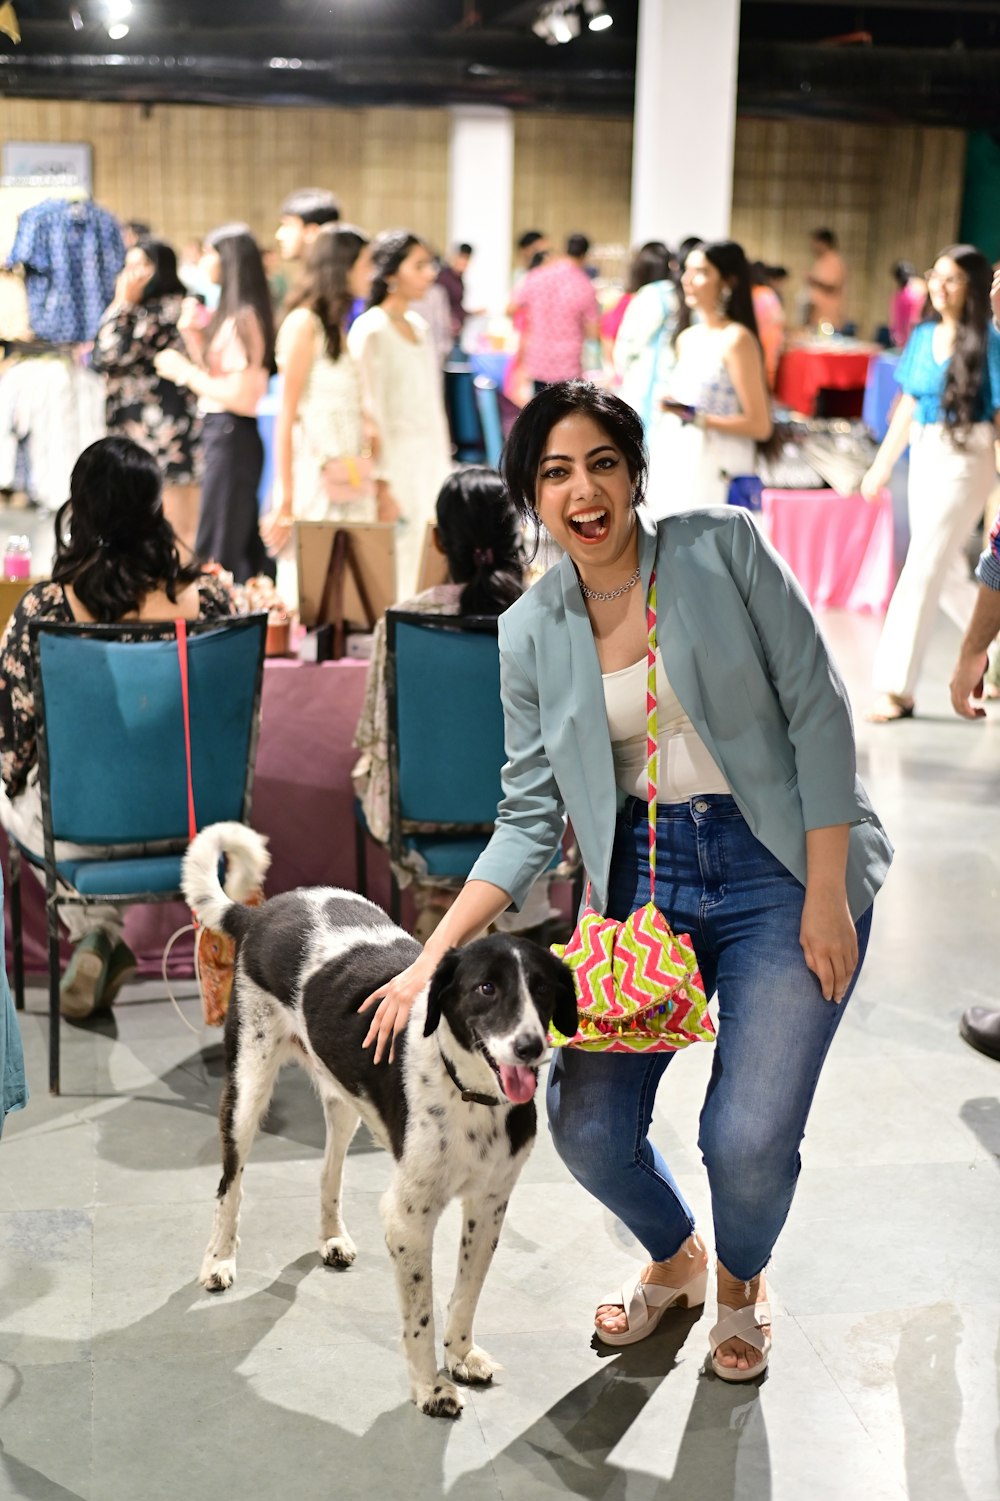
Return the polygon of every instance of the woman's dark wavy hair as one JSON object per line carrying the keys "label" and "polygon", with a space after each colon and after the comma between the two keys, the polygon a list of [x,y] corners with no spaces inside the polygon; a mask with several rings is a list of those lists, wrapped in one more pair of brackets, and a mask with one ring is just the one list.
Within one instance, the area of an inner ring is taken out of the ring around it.
{"label": "woman's dark wavy hair", "polygon": [[[691,248],[700,250],[709,262],[719,273],[730,294],[726,312],[729,318],[747,328],[760,345],[759,333],[753,305],[750,267],[742,246],[733,241],[706,242]],[[674,336],[675,344],[679,334],[690,325],[691,311],[682,297],[679,317]]]}
{"label": "woman's dark wavy hair", "polygon": [[214,230],[206,237],[205,244],[219,253],[221,264],[220,301],[205,334],[205,348],[209,348],[222,323],[231,318],[235,320],[237,331],[248,347],[251,337],[249,325],[251,318],[258,324],[264,345],[263,366],[272,370],[274,358],[274,322],[271,298],[259,247],[246,225],[236,223],[224,225]]}
{"label": "woman's dark wavy hair", "polygon": [[525,560],[519,518],[498,472],[487,467],[469,467],[454,472],[444,483],[436,501],[437,536],[447,558],[452,582],[466,585],[460,599],[459,614],[493,616],[501,614],[523,593]]}
{"label": "woman's dark wavy hair", "polygon": [[367,306],[372,307],[380,305],[389,293],[388,278],[395,274],[414,247],[424,245],[420,237],[406,229],[395,229],[380,232],[372,243],[372,255],[374,274]]}
{"label": "woman's dark wavy hair", "polygon": [[632,486],[633,505],[637,507],[644,499],[648,468],[648,460],[642,421],[635,410],[614,393],[581,379],[556,383],[543,388],[521,411],[506,441],[501,462],[501,470],[511,501],[523,520],[536,517],[536,491],[539,467],[552,428],[566,417],[578,414],[589,417],[603,430],[625,458]]}
{"label": "woman's dark wavy hair", "polygon": [[[952,443],[959,448],[964,447],[976,417],[976,410],[986,365],[988,330],[991,317],[990,290],[993,272],[990,262],[975,246],[960,243],[941,250],[935,259],[950,258],[967,277],[966,295],[956,330],[954,348],[949,362],[941,400],[942,416]],[[931,308],[931,321],[940,322],[940,316]]]}
{"label": "woman's dark wavy hair", "polygon": [[344,326],[354,300],[348,284],[348,275],[369,239],[356,227],[330,223],[319,230],[309,251],[303,280],[290,296],[285,309],[285,314],[302,307],[307,308],[318,317],[324,328],[327,351],[333,360],[339,359],[344,343]]}
{"label": "woman's dark wavy hair", "polygon": [[662,242],[655,242],[644,243],[633,255],[630,263],[625,291],[633,294],[650,283],[667,279],[670,275],[670,254],[666,245]]}
{"label": "woman's dark wavy hair", "polygon": [[138,247],[153,266],[153,274],[143,290],[141,300],[143,304],[168,296],[186,296],[186,289],[178,276],[176,256],[172,247],[164,242],[148,238],[138,241]]}
{"label": "woman's dark wavy hair", "polygon": [[124,437],[105,437],[87,447],[76,461],[70,480],[70,497],[58,511],[55,519],[56,553],[51,575],[53,582],[71,586],[90,615],[99,623],[113,623],[138,610],[145,595],[162,587],[173,602],[178,592],[201,576],[200,566],[182,564],[174,532],[162,510],[162,477],[154,457],[136,443]]}

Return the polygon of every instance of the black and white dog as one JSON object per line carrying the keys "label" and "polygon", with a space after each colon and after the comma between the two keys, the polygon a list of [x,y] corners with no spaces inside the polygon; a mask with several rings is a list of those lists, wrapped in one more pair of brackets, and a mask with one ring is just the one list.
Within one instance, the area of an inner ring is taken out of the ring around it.
{"label": "black and white dog", "polygon": [[227,857],[227,890],[242,896],[260,884],[270,860],[262,837],[239,823],[209,826],[193,840],[184,863],[184,895],[203,925],[231,935],[237,942],[235,983],[225,1025],[225,1081],[219,1110],[223,1163],[214,1224],[199,1278],[205,1287],[221,1292],[234,1281],[242,1172],[282,1064],[293,1060],[309,1070],[325,1111],[327,1131],[321,1182],[320,1254],[327,1265],[347,1268],[357,1255],[341,1214],[342,1174],[347,1149],[360,1119],[395,1158],[395,1172],[381,1205],[386,1241],[396,1271],[413,1401],[428,1415],[457,1416],[463,1404],[456,1386],[438,1373],[432,1303],[432,1240],[437,1220],[453,1197],[463,1201],[463,1223],[457,1275],[448,1310],[444,1342],[446,1373],[460,1382],[488,1383],[495,1367],[473,1340],[473,1318],[514,1185],[534,1142],[537,1070],[546,1055],[549,1022],[566,1036],[577,1030],[573,976],[561,962],[532,942],[499,936],[480,939],[445,955],[396,1044],[394,1062],[375,1065],[363,1044],[372,1013],[359,1014],[360,1002],[416,959],[421,947],[378,908],[353,892],[320,887],[278,895],[256,909],[239,904],[226,895],[219,878],[220,859]]}

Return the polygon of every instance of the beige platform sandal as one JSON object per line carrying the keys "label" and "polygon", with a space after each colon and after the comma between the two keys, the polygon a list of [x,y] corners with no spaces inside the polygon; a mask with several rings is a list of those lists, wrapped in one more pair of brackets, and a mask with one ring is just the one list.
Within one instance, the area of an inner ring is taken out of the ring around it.
{"label": "beige platform sandal", "polygon": [[[718,1307],[719,1320],[709,1333],[712,1369],[719,1378],[731,1382],[745,1382],[759,1378],[767,1368],[771,1346],[770,1324],[772,1315],[767,1300],[735,1309],[720,1303]],[[760,1352],[761,1359],[744,1370],[719,1364],[716,1352],[721,1345],[732,1339],[738,1339]]]}
{"label": "beige platform sandal", "polygon": [[598,1307],[621,1307],[626,1313],[628,1329],[618,1332],[604,1329],[595,1322],[595,1334],[602,1343],[616,1347],[630,1345],[652,1334],[665,1314],[672,1308],[694,1308],[703,1305],[706,1298],[708,1273],[708,1259],[701,1242],[694,1238],[694,1249],[685,1252],[693,1263],[704,1257],[704,1264],[684,1284],[677,1286],[641,1281],[641,1274],[623,1286],[619,1295],[602,1300]]}

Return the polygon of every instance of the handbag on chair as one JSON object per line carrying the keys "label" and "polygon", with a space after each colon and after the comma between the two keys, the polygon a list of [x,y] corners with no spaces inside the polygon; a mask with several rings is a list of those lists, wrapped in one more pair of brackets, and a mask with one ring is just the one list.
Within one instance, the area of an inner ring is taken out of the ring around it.
{"label": "handbag on chair", "polygon": [[647,595],[647,787],[650,882],[650,901],[621,922],[601,915],[591,907],[589,882],[584,907],[572,936],[565,945],[553,945],[551,951],[572,969],[576,986],[579,1022],[577,1033],[570,1039],[552,1029],[549,1041],[554,1047],[570,1046],[591,1051],[652,1053],[677,1050],[699,1040],[713,1041],[715,1032],[690,935],[675,933],[655,903],[656,817],[658,762],[656,675],[656,598],[654,570]]}
{"label": "handbag on chair", "polygon": [[[235,961],[235,941],[226,934],[203,927],[193,912],[195,935],[195,971],[201,995],[204,1023],[209,1026],[223,1026],[233,987]],[[183,618],[175,622],[180,673],[187,774],[189,841],[198,833],[194,801],[188,669],[187,627]],[[248,890],[227,879],[225,887],[228,896],[249,906],[260,906],[265,899],[262,888]]]}

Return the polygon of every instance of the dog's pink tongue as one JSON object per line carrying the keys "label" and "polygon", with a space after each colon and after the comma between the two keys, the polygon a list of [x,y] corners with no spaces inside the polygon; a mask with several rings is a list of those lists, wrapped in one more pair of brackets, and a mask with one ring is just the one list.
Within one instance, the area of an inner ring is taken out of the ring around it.
{"label": "dog's pink tongue", "polygon": [[537,1077],[534,1071],[528,1067],[499,1064],[502,1088],[509,1101],[516,1104],[527,1103],[534,1097],[537,1085]]}

